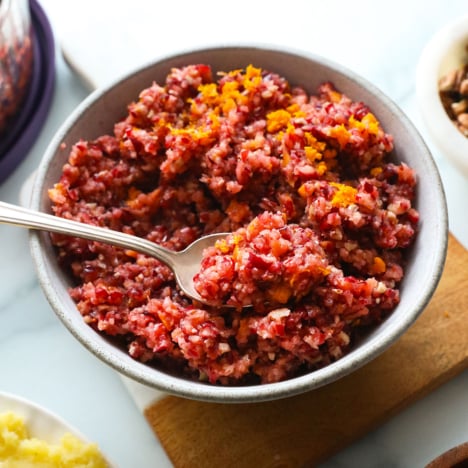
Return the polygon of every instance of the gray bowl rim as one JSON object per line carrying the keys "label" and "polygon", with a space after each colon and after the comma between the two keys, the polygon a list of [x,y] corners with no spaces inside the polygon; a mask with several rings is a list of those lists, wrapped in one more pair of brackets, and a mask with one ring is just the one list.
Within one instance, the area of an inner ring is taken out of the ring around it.
{"label": "gray bowl rim", "polygon": [[268,401],[294,396],[329,384],[353,372],[373,360],[395,343],[408,328],[414,323],[430,300],[437,286],[443,271],[448,245],[448,218],[445,194],[438,169],[427,146],[414,125],[399,107],[373,84],[353,71],[331,60],[313,53],[288,47],[280,47],[259,43],[255,44],[232,44],[192,48],[159,57],[118,78],[107,85],[92,92],[70,115],[58,130],[48,146],[37,170],[31,194],[31,208],[40,209],[44,189],[42,185],[49,165],[68,130],[79,120],[81,114],[110,90],[137,74],[165,61],[184,57],[194,53],[224,50],[248,49],[254,51],[267,51],[291,55],[316,62],[344,76],[380,100],[396,117],[402,121],[413,139],[426,155],[426,166],[433,179],[438,196],[439,206],[435,207],[439,213],[437,237],[439,241],[432,252],[434,269],[426,284],[422,285],[414,309],[390,327],[385,336],[378,334],[366,343],[365,347],[359,346],[336,361],[318,370],[281,382],[248,386],[217,386],[189,380],[168,374],[136,361],[130,364],[121,362],[121,358],[112,345],[101,346],[93,339],[89,339],[71,326],[70,322],[67,318],[68,312],[62,306],[46,272],[44,260],[43,242],[40,233],[31,230],[30,237],[30,250],[39,281],[45,295],[55,313],[72,335],[97,357],[125,376],[148,387],[181,397],[203,401],[225,403],[244,403]]}

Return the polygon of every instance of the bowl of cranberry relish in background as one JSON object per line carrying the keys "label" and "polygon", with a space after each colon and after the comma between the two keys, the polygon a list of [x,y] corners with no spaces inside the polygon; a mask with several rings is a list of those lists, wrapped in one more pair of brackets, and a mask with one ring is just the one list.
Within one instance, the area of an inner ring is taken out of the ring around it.
{"label": "bowl of cranberry relish in background", "polygon": [[238,306],[229,308],[207,306],[187,300],[177,289],[170,271],[156,260],[134,252],[87,241],[42,233],[31,233],[31,249],[41,285],[56,314],[75,337],[95,355],[125,375],[148,386],[187,398],[223,402],[252,402],[287,397],[325,385],[357,369],[384,351],[408,329],[430,300],[442,272],[447,246],[447,215],[443,189],[431,155],[413,125],[391,101],[369,83],[340,66],[310,54],[256,47],[222,47],[185,52],[156,61],[88,97],[73,113],[54,137],[39,167],[33,189],[32,206],[36,209],[143,236],[178,251],[201,235],[216,231],[233,233],[206,253],[204,266],[196,279],[199,290],[209,299]]}

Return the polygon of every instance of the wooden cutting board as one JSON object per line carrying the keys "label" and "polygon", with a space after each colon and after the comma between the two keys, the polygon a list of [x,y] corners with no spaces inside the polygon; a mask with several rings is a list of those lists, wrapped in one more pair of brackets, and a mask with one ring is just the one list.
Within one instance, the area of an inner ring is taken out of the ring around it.
{"label": "wooden cutting board", "polygon": [[378,358],[350,375],[334,383],[302,395],[274,402],[238,405],[205,403],[167,396],[146,408],[145,415],[175,467],[269,467],[282,468],[312,466],[335,453],[468,367],[468,252],[451,235],[444,273],[435,294],[426,309],[403,337]]}

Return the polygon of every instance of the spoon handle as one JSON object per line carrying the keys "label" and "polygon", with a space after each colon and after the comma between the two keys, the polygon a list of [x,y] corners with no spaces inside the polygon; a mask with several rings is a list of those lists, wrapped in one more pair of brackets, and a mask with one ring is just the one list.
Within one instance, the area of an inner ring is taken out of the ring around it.
{"label": "spoon handle", "polygon": [[32,229],[58,233],[101,242],[127,249],[134,250],[157,258],[173,269],[176,253],[145,239],[117,231],[48,214],[0,201],[0,223],[3,223]]}

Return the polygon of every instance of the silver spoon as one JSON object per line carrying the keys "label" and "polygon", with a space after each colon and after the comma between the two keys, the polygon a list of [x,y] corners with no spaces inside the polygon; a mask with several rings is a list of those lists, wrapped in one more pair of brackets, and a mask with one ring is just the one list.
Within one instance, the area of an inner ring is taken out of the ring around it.
{"label": "silver spoon", "polygon": [[21,207],[0,201],[0,223],[4,223],[32,229],[58,233],[101,242],[120,247],[137,251],[156,258],[167,265],[173,271],[176,280],[183,293],[189,297],[203,303],[208,303],[200,297],[194,287],[193,278],[199,271],[204,249],[214,244],[218,239],[226,237],[227,233],[216,233],[202,237],[192,243],[183,250],[178,252],[172,251],[148,240],[131,235],[109,229],[75,221]]}

